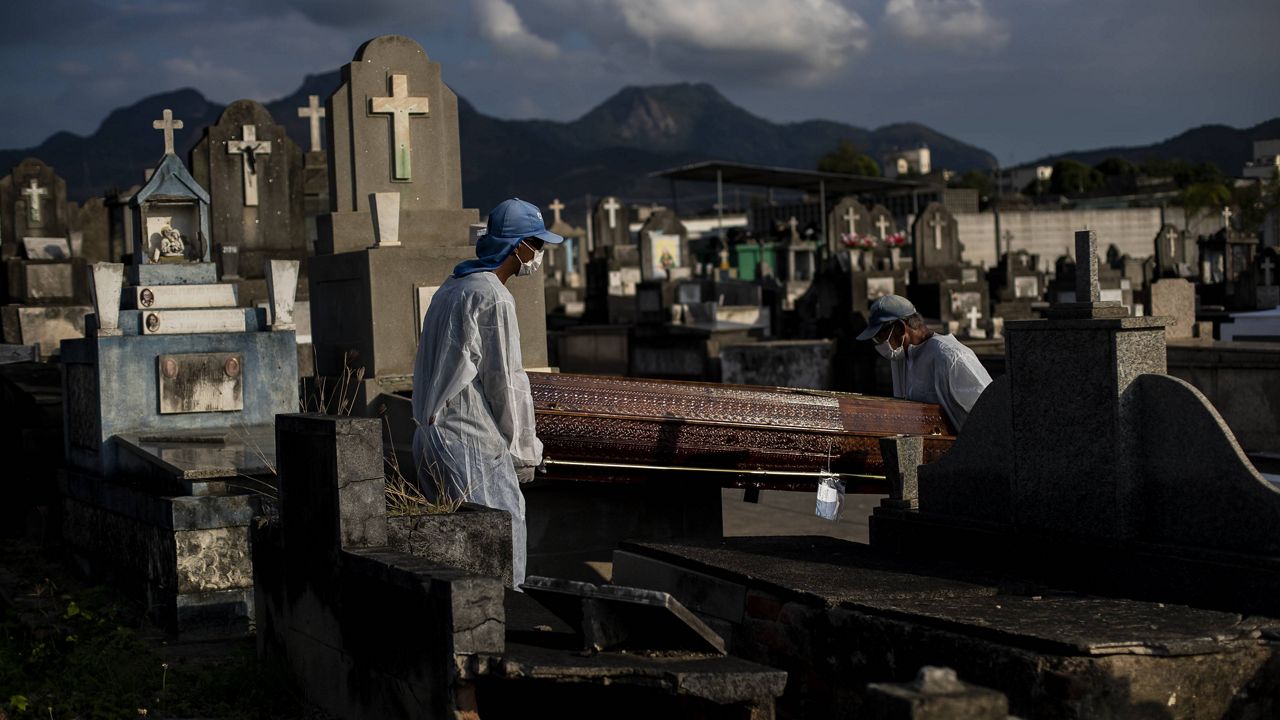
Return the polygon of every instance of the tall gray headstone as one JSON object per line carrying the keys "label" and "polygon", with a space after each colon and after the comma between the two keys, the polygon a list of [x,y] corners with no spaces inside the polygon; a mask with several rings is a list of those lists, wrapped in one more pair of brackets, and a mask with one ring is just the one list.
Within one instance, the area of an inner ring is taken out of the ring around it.
{"label": "tall gray headstone", "polygon": [[964,246],[959,239],[958,221],[942,204],[934,202],[929,204],[916,219],[912,228],[915,266],[918,272],[922,273],[961,265]]}
{"label": "tall gray headstone", "polygon": [[[306,255],[302,199],[302,153],[262,104],[249,100],[237,100],[227,107],[214,125],[205,128],[203,136],[191,152],[192,175],[209,192],[211,208],[211,236],[218,247],[238,247],[239,276],[248,279],[263,279],[265,262],[272,259],[301,261]],[[255,297],[241,297],[242,302],[253,303],[262,293],[253,293]]]}
{"label": "tall gray headstone", "polygon": [[843,248],[842,237],[856,235],[860,236],[872,234],[871,218],[868,209],[854,197],[844,197],[830,211],[827,221],[828,235],[828,247],[833,250]]}
{"label": "tall gray headstone", "polygon": [[593,242],[596,248],[633,244],[629,229],[631,220],[631,214],[629,208],[617,198],[613,196],[607,196],[598,202],[592,214],[591,221],[594,229]]}

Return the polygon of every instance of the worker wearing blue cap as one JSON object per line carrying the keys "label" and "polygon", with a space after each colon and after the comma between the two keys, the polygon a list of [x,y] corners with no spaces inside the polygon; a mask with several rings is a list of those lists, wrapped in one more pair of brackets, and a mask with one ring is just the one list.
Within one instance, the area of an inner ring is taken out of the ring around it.
{"label": "worker wearing blue cap", "polygon": [[501,203],[490,213],[486,232],[476,243],[476,258],[460,263],[435,293],[423,322],[413,381],[413,405],[417,428],[413,438],[420,485],[431,498],[441,495],[507,511],[512,518],[513,580],[516,588],[524,581],[526,554],[525,503],[519,484],[532,480],[535,468],[542,463],[542,445],[535,435],[534,412],[529,381],[523,367],[514,298],[504,285],[513,276],[531,275],[540,268],[544,243],[559,244],[564,238],[548,231],[536,206],[516,198]]}
{"label": "worker wearing blue cap", "polygon": [[910,301],[898,295],[886,295],[876,300],[871,306],[868,326],[856,339],[874,341],[876,350],[890,362],[894,397],[941,405],[958,433],[975,403],[992,378],[978,360],[974,352],[951,335],[937,335],[931,331]]}

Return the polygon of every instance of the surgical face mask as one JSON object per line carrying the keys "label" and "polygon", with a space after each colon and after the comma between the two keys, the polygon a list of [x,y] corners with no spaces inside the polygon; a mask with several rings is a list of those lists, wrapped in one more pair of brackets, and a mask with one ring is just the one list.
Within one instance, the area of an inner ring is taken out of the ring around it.
{"label": "surgical face mask", "polygon": [[874,344],[876,351],[882,356],[892,361],[898,360],[905,356],[905,343],[901,343],[898,348],[892,348],[890,344],[893,332],[891,330],[890,334],[884,342]]}
{"label": "surgical face mask", "polygon": [[531,275],[539,269],[541,265],[544,253],[543,249],[538,249],[534,251],[534,257],[528,261],[522,261],[520,267],[517,272],[517,276],[526,276]]}

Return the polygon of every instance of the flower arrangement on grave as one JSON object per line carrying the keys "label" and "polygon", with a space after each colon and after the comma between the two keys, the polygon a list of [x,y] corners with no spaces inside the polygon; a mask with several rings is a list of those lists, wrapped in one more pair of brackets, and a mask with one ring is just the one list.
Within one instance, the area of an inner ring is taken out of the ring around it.
{"label": "flower arrangement on grave", "polygon": [[883,243],[888,247],[903,247],[906,243],[906,236],[904,232],[898,231],[886,237]]}
{"label": "flower arrangement on grave", "polygon": [[874,248],[876,244],[876,240],[874,236],[855,233],[841,233],[841,242],[847,247],[853,249],[861,249],[865,250]]}

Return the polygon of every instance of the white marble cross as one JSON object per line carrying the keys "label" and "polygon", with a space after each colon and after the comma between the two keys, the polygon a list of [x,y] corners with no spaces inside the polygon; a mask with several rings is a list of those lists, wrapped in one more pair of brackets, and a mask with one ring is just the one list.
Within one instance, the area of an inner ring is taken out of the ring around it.
{"label": "white marble cross", "polygon": [[163,131],[165,148],[165,155],[175,154],[174,135],[174,130],[179,129],[183,129],[184,125],[182,120],[174,120],[171,109],[165,108],[162,114],[162,119],[153,121],[153,129],[159,130]]}
{"label": "white marble cross", "polygon": [[609,225],[610,229],[616,228],[617,224],[617,218],[616,211],[621,207],[615,198],[611,196],[604,201],[603,208],[608,212],[609,220]]}
{"label": "white marble cross", "polygon": [[1224,228],[1229,229],[1230,227],[1230,220],[1233,214],[1229,206],[1223,208],[1221,213],[1222,219],[1223,217]]}
{"label": "white marble cross", "polygon": [[561,224],[561,213],[565,206],[558,198],[554,198],[548,207],[553,213],[553,226]]}
{"label": "white marble cross", "polygon": [[978,328],[977,324],[979,319],[983,317],[982,315],[976,306],[972,306],[966,314],[966,318],[970,320],[969,328],[972,335]]}
{"label": "white marble cross", "polygon": [[844,216],[848,227],[848,233],[851,237],[856,234],[856,229],[855,225],[856,221],[860,219],[860,215],[858,215],[853,207],[848,207]]}
{"label": "white marble cross", "polygon": [[1261,267],[1264,273],[1264,286],[1271,286],[1273,283],[1273,279],[1272,272],[1275,268],[1275,264],[1268,255],[1261,264]]}
{"label": "white marble cross", "polygon": [[309,106],[297,108],[298,117],[310,119],[310,138],[311,152],[318,152],[323,149],[320,136],[321,125],[320,120],[326,116],[326,110],[320,106],[318,95],[309,95]]}
{"label": "white marble cross", "polygon": [[942,236],[941,231],[942,225],[939,221],[938,216],[935,214],[928,223],[934,232],[934,245],[936,250],[942,250]]}
{"label": "white marble cross", "polygon": [[27,196],[28,221],[30,225],[39,225],[43,223],[42,215],[41,198],[48,194],[48,190],[40,186],[36,178],[30,178],[28,187],[22,189],[21,194]]}
{"label": "white marble cross", "polygon": [[256,138],[256,125],[242,125],[242,141],[227,141],[227,153],[233,155],[241,155],[242,162],[243,192],[243,204],[248,207],[255,207],[259,205],[258,176],[256,165],[256,155],[271,154],[271,142],[265,140],[261,141]]}
{"label": "white marble cross", "polygon": [[1165,231],[1165,237],[1169,244],[1169,259],[1170,263],[1176,262],[1176,248],[1177,232],[1171,227]]}
{"label": "white marble cross", "polygon": [[390,114],[392,118],[392,141],[394,157],[393,180],[411,180],[411,134],[409,121],[411,116],[428,116],[429,102],[427,97],[409,97],[408,76],[404,74],[393,74],[390,79],[391,89],[391,97],[370,98],[370,112],[376,114]]}
{"label": "white marble cross", "polygon": [[876,223],[876,225],[880,234],[880,238],[882,242],[886,240],[887,236],[887,230],[890,223],[886,215],[881,214]]}

